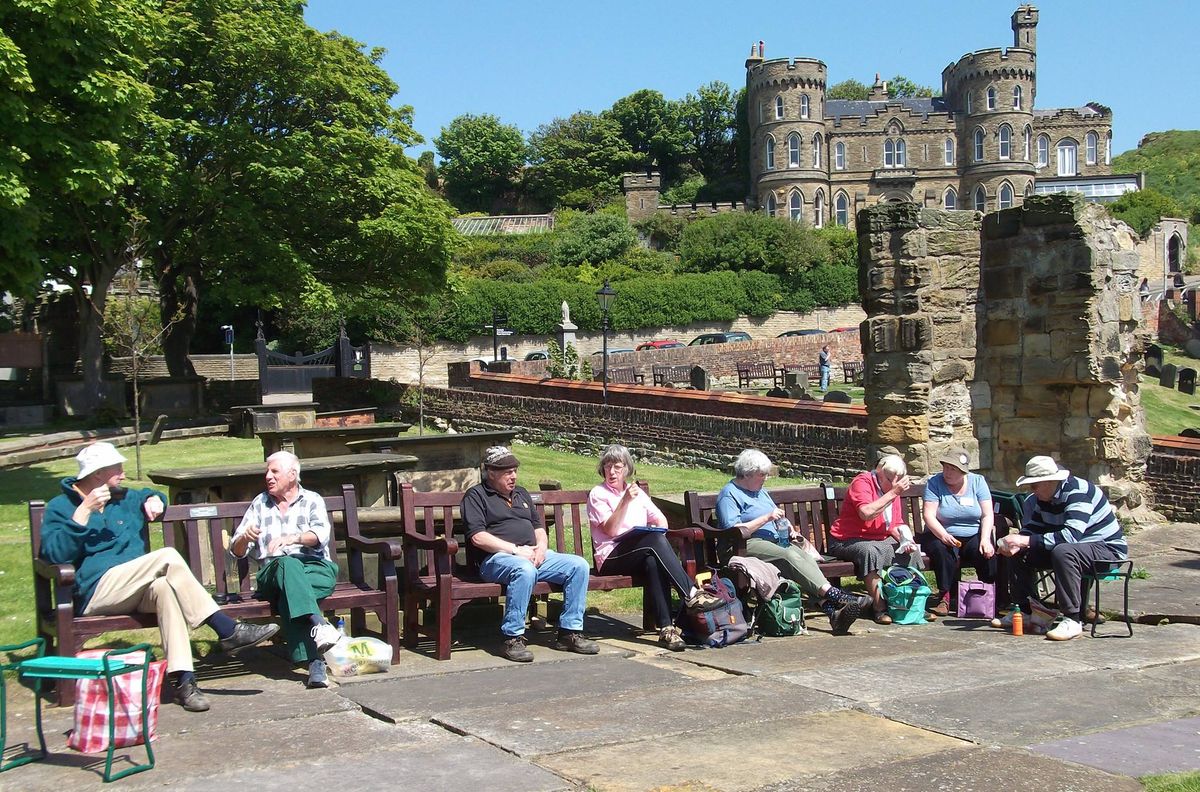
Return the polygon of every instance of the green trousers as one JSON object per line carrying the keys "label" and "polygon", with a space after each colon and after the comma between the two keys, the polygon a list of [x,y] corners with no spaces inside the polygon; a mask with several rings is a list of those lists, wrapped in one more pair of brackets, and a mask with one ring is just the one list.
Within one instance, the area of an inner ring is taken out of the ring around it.
{"label": "green trousers", "polygon": [[748,538],[747,543],[747,555],[771,563],[780,570],[781,576],[796,582],[807,595],[815,599],[821,598],[819,592],[828,582],[813,559],[795,545],[783,547],[774,542],[759,538]]}
{"label": "green trousers", "polygon": [[324,559],[300,556],[283,556],[270,559],[260,570],[257,576],[257,589],[261,596],[271,603],[273,609],[281,618],[292,661],[298,663],[305,663],[317,658],[314,644],[311,639],[312,622],[310,616],[320,613],[318,600],[331,594],[337,581],[337,565]]}

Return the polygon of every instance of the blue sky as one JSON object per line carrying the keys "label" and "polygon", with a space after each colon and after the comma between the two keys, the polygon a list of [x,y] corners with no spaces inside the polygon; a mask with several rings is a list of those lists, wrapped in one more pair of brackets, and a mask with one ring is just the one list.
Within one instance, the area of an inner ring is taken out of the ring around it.
{"label": "blue sky", "polygon": [[[687,3],[618,0],[578,2],[357,0],[308,0],[306,18],[317,30],[336,30],[369,46],[388,50],[382,65],[399,86],[396,102],[413,106],[416,129],[427,141],[410,152],[430,149],[441,128],[462,113],[490,113],[528,133],[541,124],[579,110],[599,111],[638,89],[650,88],[676,99],[712,80],[722,80],[735,89],[745,84],[744,62],[752,42],[765,41],[767,57],[816,57],[827,63],[831,84],[851,77],[869,83],[878,71],[885,80],[898,73],[939,90],[941,69],[970,51],[1013,44],[1009,17],[1020,3],[995,0],[906,0],[902,3],[855,0],[818,4],[772,2],[739,4],[693,0]],[[1037,108],[1066,107],[1097,101],[1114,108],[1114,152],[1135,148],[1144,133],[1172,129],[1200,129],[1200,94],[1195,63],[1196,31],[1200,29],[1200,2],[1192,0],[1044,0],[1039,4]]]}

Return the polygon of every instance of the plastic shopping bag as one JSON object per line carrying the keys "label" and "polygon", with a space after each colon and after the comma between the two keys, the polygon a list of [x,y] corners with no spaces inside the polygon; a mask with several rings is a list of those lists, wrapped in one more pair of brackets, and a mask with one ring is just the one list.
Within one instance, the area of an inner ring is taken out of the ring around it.
{"label": "plastic shopping bag", "polygon": [[[142,744],[144,732],[151,740],[155,740],[161,689],[167,666],[166,660],[150,661],[146,688],[149,701],[148,723],[142,728],[142,671],[118,675],[113,678],[115,701],[113,706],[115,747],[122,748]],[[108,697],[105,679],[81,679],[76,681],[76,702],[74,710],[74,725],[67,742],[72,749],[85,753],[100,753],[108,749]],[[101,658],[107,649],[95,649],[78,652],[77,657]],[[141,651],[122,656],[125,662],[138,665],[144,660]]]}
{"label": "plastic shopping bag", "polygon": [[354,637],[344,636],[332,647],[326,651],[324,658],[329,669],[335,675],[344,677],[385,672],[391,663],[392,653],[391,647],[385,642],[372,637]]}

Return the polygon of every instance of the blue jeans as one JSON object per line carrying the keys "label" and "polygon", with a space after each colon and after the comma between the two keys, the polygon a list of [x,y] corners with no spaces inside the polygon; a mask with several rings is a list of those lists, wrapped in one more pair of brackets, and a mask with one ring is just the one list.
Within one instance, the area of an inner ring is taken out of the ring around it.
{"label": "blue jeans", "polygon": [[820,382],[820,389],[824,391],[828,390],[831,371],[831,366],[819,366]]}
{"label": "blue jeans", "polygon": [[529,601],[536,582],[544,581],[563,585],[564,605],[559,620],[559,630],[582,631],[588,585],[589,563],[579,556],[548,551],[543,564],[537,568],[529,561],[514,555],[495,553],[479,564],[479,572],[482,580],[505,585],[505,612],[500,631],[506,636],[513,637],[524,634]]}

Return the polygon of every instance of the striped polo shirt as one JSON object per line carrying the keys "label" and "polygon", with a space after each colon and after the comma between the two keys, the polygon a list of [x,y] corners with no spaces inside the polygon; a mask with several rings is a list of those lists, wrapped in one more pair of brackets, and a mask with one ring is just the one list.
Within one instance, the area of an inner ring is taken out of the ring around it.
{"label": "striped polo shirt", "polygon": [[1024,502],[1022,532],[1039,539],[1047,550],[1061,543],[1104,542],[1125,558],[1128,549],[1122,528],[1107,498],[1101,489],[1090,482],[1072,475],[1065,479],[1049,502],[1041,502],[1031,494]]}

